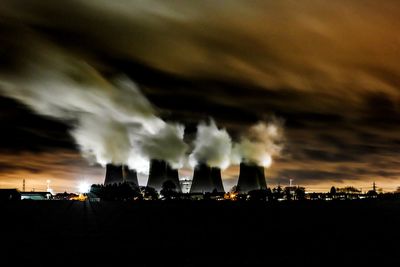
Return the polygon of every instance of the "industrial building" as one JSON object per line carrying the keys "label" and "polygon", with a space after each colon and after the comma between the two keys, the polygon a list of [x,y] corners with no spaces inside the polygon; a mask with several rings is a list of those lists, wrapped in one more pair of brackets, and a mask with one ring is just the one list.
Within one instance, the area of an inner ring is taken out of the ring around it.
{"label": "industrial building", "polygon": [[21,192],[21,200],[49,200],[53,198],[53,196],[50,192],[44,191],[42,191],[38,192],[33,191],[29,192]]}
{"label": "industrial building", "polygon": [[21,200],[21,194],[19,190],[15,189],[0,189],[0,201],[8,201]]}
{"label": "industrial building", "polygon": [[105,181],[104,184],[107,185],[117,183],[121,183],[123,182],[123,178],[122,165],[107,164],[106,167]]}
{"label": "industrial building", "polygon": [[180,193],[182,192],[180,186],[178,170],[177,169],[173,169],[166,161],[153,159],[152,161],[151,159],[150,165],[149,176],[147,186],[156,189],[157,191],[161,191],[163,183],[169,180],[174,183],[176,187],[176,191]]}
{"label": "industrial building", "polygon": [[250,191],[254,190],[265,189],[267,188],[264,171],[264,167],[260,166],[255,165],[257,164],[246,163],[242,162],[240,165],[240,172],[237,186],[240,193],[247,193]]}
{"label": "industrial building", "polygon": [[131,169],[126,165],[121,165],[107,164],[106,167],[106,171],[104,184],[107,185],[111,184],[127,182],[128,183],[135,186],[139,186],[137,175],[137,173],[135,170]]}
{"label": "industrial building", "polygon": [[139,186],[137,174],[136,170],[130,169],[129,168],[127,165],[124,165],[122,168],[123,182],[125,182],[137,187]]}
{"label": "industrial building", "polygon": [[189,193],[197,193],[218,192],[224,192],[221,175],[221,171],[219,168],[211,167],[204,163],[200,163],[195,167],[193,176],[192,185]]}
{"label": "industrial building", "polygon": [[[204,163],[199,163],[194,169],[191,183],[184,182],[185,190],[182,190],[181,184],[179,177],[178,170],[171,167],[166,161],[162,160],[152,159],[150,163],[149,175],[148,179],[147,186],[155,189],[160,192],[164,183],[169,180],[175,184],[177,192],[182,193],[182,191],[192,193],[209,193],[214,192],[223,193],[225,192],[221,175],[221,170],[216,167],[211,167]],[[264,167],[255,164],[242,162],[240,165],[240,171],[237,186],[240,193],[247,193],[253,190],[266,189],[267,187],[264,171]],[[121,165],[107,164],[104,185],[126,182],[139,187],[137,173],[135,170],[130,169],[125,165]]]}

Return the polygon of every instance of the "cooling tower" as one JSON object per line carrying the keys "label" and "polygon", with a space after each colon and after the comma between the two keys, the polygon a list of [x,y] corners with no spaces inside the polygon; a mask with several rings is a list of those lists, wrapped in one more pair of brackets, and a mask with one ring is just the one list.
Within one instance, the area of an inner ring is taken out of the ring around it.
{"label": "cooling tower", "polygon": [[167,179],[165,180],[171,180],[176,186],[176,191],[180,193],[182,192],[179,180],[179,174],[177,169],[173,169],[168,163],[166,164],[167,168]]}
{"label": "cooling tower", "polygon": [[190,193],[199,193],[212,192],[213,188],[213,183],[211,179],[211,168],[205,164],[204,163],[200,163],[195,167],[193,175],[192,183],[190,191]]}
{"label": "cooling tower", "polygon": [[106,167],[106,171],[104,184],[107,185],[117,183],[122,183],[123,181],[123,175],[122,166],[120,165],[107,164]]}
{"label": "cooling tower", "polygon": [[212,192],[215,190],[218,192],[224,192],[221,176],[221,172],[219,168],[212,168],[203,163],[200,163],[195,167],[191,186],[190,193],[199,193]]}
{"label": "cooling tower", "polygon": [[128,166],[124,165],[122,169],[123,173],[123,177],[124,179],[123,181],[128,183],[137,187],[139,186],[137,175],[137,174],[136,170],[131,169],[130,170]]}
{"label": "cooling tower", "polygon": [[266,180],[265,176],[264,167],[260,166],[257,166],[257,170],[258,176],[259,181],[260,189],[266,189],[267,187]]}
{"label": "cooling tower", "polygon": [[222,181],[221,173],[221,169],[216,167],[212,167],[211,170],[211,179],[213,183],[214,189],[218,192],[225,192]]}
{"label": "cooling tower", "polygon": [[166,162],[162,160],[151,160],[150,164],[150,168],[148,181],[147,186],[151,187],[159,191],[163,188],[162,187],[163,183],[169,180],[173,182],[176,186],[176,191],[181,193],[181,189],[180,185],[179,180],[178,170],[174,169],[172,169],[170,165]]}
{"label": "cooling tower", "polygon": [[240,172],[237,186],[240,193],[247,193],[252,190],[265,189],[266,189],[266,184],[264,171],[264,167],[258,166],[253,164],[245,163],[241,163],[240,166]]}

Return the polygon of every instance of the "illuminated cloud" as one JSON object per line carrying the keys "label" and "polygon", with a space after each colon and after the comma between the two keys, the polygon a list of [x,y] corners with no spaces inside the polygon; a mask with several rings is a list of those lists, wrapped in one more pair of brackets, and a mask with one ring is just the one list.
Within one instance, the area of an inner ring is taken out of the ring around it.
{"label": "illuminated cloud", "polygon": [[[295,2],[290,0],[276,1],[184,1],[88,1],[72,0],[61,4],[51,1],[29,2],[18,0],[2,1],[0,29],[0,74],[18,76],[25,60],[37,61],[33,54],[46,55],[49,62],[57,61],[55,69],[43,70],[52,77],[60,66],[80,82],[82,73],[86,74],[83,80],[107,86],[111,95],[114,89],[131,90],[137,85],[148,100],[138,112],[153,114],[165,121],[176,121],[187,126],[185,133],[190,144],[195,138],[197,122],[213,116],[217,125],[226,129],[235,143],[247,128],[271,114],[285,119],[286,148],[268,171],[267,177],[273,183],[293,177],[299,182],[328,185],[333,182],[369,183],[376,179],[394,188],[398,178],[398,161],[400,122],[400,63],[398,30],[400,25],[400,4],[393,0],[383,2],[350,0],[328,1],[316,0]],[[2,104],[2,121],[7,122],[8,130],[2,133],[10,141],[0,141],[10,151],[13,147],[44,150],[64,146],[74,149],[74,145],[64,132],[71,130],[68,126],[47,127],[51,122],[44,120],[43,125],[32,125],[24,118],[33,116],[26,111],[16,115],[24,107],[13,108]],[[129,111],[129,103],[135,99],[117,98],[124,105],[111,105],[114,118]],[[123,72],[134,84],[120,84],[112,78]],[[222,175],[228,180],[235,177],[236,167],[230,167]],[[20,135],[40,141],[35,146],[16,136]],[[71,99],[71,104],[76,105],[87,98],[83,95]],[[52,79],[45,79],[54,87],[52,98],[60,97]],[[73,66],[79,65],[77,72],[69,71],[69,58],[73,58]],[[66,84],[71,84],[71,77],[55,76]],[[61,58],[51,56],[53,49],[63,51]],[[142,166],[141,160],[136,161],[128,154],[129,162]],[[83,107],[94,108],[101,114],[103,105]],[[50,115],[63,111],[52,107]],[[3,88],[9,86],[2,78],[0,84]],[[43,104],[39,95],[35,104]],[[118,119],[125,122],[131,117]],[[154,108],[149,111],[149,102]],[[49,106],[40,106],[43,111]]]}

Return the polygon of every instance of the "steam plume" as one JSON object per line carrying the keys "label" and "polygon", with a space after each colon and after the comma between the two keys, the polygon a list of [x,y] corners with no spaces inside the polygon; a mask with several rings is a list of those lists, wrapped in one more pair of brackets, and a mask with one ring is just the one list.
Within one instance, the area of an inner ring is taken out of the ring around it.
{"label": "steam plume", "polygon": [[209,124],[201,123],[198,125],[196,138],[194,142],[195,147],[189,158],[190,163],[193,167],[200,163],[205,163],[211,167],[217,167],[221,169],[227,168],[230,164],[230,158],[232,147],[231,139],[229,135],[225,129],[218,129],[218,128],[212,119]]}
{"label": "steam plume", "polygon": [[[68,122],[72,127],[71,134],[81,150],[83,156],[92,162],[96,162],[104,166],[109,163],[127,165],[139,172],[147,172],[150,158],[166,161],[174,168],[181,167],[188,147],[183,141],[184,127],[178,124],[170,124],[157,117],[151,104],[130,79],[124,76],[106,78],[95,68],[75,55],[48,43],[39,38],[31,37],[32,45],[23,52],[16,65],[20,66],[17,72],[0,71],[0,92],[24,103],[38,113]],[[208,124],[203,123],[199,124],[193,151],[190,156],[191,166],[204,163],[211,167],[226,168],[232,163],[249,162],[268,167],[273,157],[279,155],[282,148],[281,142],[283,134],[281,123],[275,120],[267,124],[260,123],[252,127],[233,148],[230,136],[224,129],[219,129],[213,121]]]}
{"label": "steam plume", "polygon": [[243,135],[239,143],[236,143],[233,148],[232,157],[232,162],[237,164],[241,162],[252,163],[259,166],[268,167],[272,164],[273,157],[279,156],[283,147],[283,137],[284,139],[282,123],[275,119],[268,123],[260,122],[250,128],[245,135]]}
{"label": "steam plume", "polygon": [[21,101],[38,113],[68,122],[72,127],[71,134],[80,148],[83,156],[104,166],[106,163],[125,164],[140,171],[149,159],[154,157],[164,160],[177,167],[183,160],[186,149],[186,145],[183,141],[184,126],[168,124],[156,116],[153,108],[134,83],[126,77],[120,77],[110,80],[105,78],[95,69],[88,64],[57,48],[43,44],[37,46],[38,50],[25,60],[19,75],[0,74],[0,89],[3,94]]}
{"label": "steam plume", "polygon": [[187,145],[183,142],[184,130],[184,126],[179,124],[169,124],[165,123],[160,130],[154,134],[142,136],[139,144],[141,152],[145,155],[152,159],[164,160],[168,162],[173,168],[177,168],[182,167],[185,153],[187,150]]}

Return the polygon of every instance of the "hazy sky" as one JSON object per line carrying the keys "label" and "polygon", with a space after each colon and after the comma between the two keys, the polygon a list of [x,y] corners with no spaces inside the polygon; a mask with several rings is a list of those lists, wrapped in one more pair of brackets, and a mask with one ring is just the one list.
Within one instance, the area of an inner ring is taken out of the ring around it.
{"label": "hazy sky", "polygon": [[[343,186],[353,184],[366,190],[376,180],[378,187],[393,191],[400,183],[399,151],[400,79],[400,4],[396,1],[349,0],[327,1],[318,0],[298,1],[150,1],[107,0],[35,1],[3,0],[0,9],[0,88],[13,88],[12,81],[36,81],[36,73],[28,72],[33,66],[40,71],[51,66],[77,76],[74,80],[84,84],[107,84],[115,75],[125,75],[135,82],[154,108],[160,118],[186,125],[185,140],[192,140],[198,122],[212,117],[220,127],[225,127],[235,140],[248,126],[272,115],[284,121],[285,147],[281,155],[266,172],[268,185],[287,184],[290,177],[297,184],[318,190],[328,188],[332,185]],[[1,89],[0,108],[0,187],[21,187],[23,177],[27,182],[27,188],[45,189],[45,180],[51,179],[56,190],[74,190],[82,178],[91,183],[103,182],[104,170],[98,166],[91,166],[81,156],[69,132],[72,123],[35,115],[30,108],[10,98],[10,91]],[[237,166],[232,166],[222,174],[228,190],[235,182],[238,172]],[[78,70],[77,74],[70,66],[87,66]],[[190,170],[182,170],[181,175],[190,176]]]}

